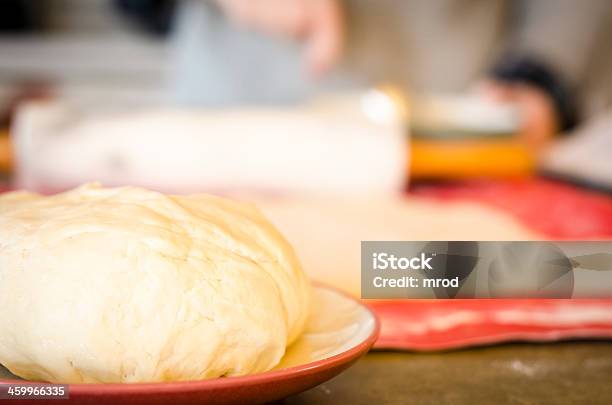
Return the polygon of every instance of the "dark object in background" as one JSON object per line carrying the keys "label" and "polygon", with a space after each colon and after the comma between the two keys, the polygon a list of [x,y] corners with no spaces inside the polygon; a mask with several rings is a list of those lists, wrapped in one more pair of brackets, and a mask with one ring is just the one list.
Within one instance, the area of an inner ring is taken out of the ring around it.
{"label": "dark object in background", "polygon": [[175,0],[115,0],[115,5],[122,13],[135,22],[146,31],[157,36],[164,36],[170,32],[172,28],[177,1]]}
{"label": "dark object in background", "polygon": [[47,7],[47,1],[43,0],[0,0],[0,33],[26,33],[41,30],[44,26]]}
{"label": "dark object in background", "polygon": [[492,73],[493,77],[503,82],[510,83],[524,83],[539,88],[548,94],[552,98],[559,121],[561,131],[564,133],[575,128],[579,122],[576,105],[573,94],[569,87],[553,69],[545,63],[531,57],[507,55],[494,67]]}
{"label": "dark object in background", "polygon": [[538,169],[537,174],[543,178],[566,183],[589,190],[612,196],[612,185],[604,184],[596,180],[592,180],[587,176],[583,176],[578,173],[574,174],[561,172],[544,168]]}

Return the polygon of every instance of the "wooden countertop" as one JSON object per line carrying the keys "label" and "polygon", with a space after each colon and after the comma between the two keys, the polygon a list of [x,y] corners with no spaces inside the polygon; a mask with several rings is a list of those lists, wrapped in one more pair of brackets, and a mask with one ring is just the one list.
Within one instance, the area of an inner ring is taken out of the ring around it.
{"label": "wooden countertop", "polygon": [[371,352],[351,368],[332,380],[308,391],[286,399],[280,403],[288,404],[458,404],[608,404],[612,403],[612,342],[594,341],[590,342],[569,342],[545,344],[511,344],[446,352],[420,353],[381,351]]}

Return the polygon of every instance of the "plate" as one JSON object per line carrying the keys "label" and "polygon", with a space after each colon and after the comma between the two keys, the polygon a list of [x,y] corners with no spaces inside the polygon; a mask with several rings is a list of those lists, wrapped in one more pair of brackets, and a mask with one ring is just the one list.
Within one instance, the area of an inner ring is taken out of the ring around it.
{"label": "plate", "polygon": [[[290,346],[278,366],[271,371],[252,375],[183,382],[118,384],[69,384],[69,403],[157,404],[168,403],[175,405],[199,403],[216,404],[261,403],[277,400],[306,390],[332,378],[351,365],[371,348],[379,333],[379,322],[373,313],[358,300],[327,286],[315,285],[313,289],[313,309],[304,334]],[[24,382],[0,366],[0,383],[20,383]],[[38,400],[20,400],[19,404],[29,403],[40,404]]]}

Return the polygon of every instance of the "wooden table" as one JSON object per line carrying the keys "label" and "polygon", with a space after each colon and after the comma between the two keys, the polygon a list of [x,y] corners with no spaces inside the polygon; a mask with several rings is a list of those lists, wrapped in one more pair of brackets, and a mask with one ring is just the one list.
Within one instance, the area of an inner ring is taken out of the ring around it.
{"label": "wooden table", "polygon": [[371,352],[351,368],[336,378],[311,390],[284,400],[280,404],[458,404],[612,404],[612,342],[595,341],[543,344],[510,344],[481,348],[468,349],[443,353]]}

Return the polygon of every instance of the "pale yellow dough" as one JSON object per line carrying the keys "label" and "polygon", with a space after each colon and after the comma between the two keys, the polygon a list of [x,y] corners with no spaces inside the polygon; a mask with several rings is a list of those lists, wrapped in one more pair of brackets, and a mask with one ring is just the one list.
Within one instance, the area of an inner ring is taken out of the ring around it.
{"label": "pale yellow dough", "polygon": [[308,315],[310,294],[309,286],[292,248],[272,225],[253,206],[209,195],[169,196],[138,188],[102,188],[96,185],[88,185],[50,198],[20,191],[0,196],[0,363],[17,375],[27,379],[64,383],[174,381],[249,374],[269,370],[279,362],[287,346],[301,333]]}

